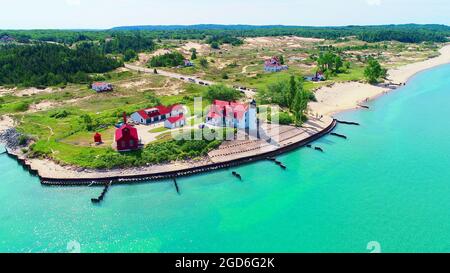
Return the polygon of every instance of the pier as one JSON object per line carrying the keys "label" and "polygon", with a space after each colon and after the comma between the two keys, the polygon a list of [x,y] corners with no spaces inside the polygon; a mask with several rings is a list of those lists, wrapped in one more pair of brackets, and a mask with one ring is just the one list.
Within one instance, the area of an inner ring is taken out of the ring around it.
{"label": "pier", "polygon": [[341,124],[350,125],[354,125],[359,126],[360,124],[356,122],[343,121],[339,120],[336,119],[336,122]]}
{"label": "pier", "polygon": [[180,191],[176,178],[173,179],[173,180],[175,187],[176,190],[179,195],[181,195]]}
{"label": "pier", "polygon": [[101,203],[104,199],[105,196],[108,191],[109,187],[112,185],[112,181],[110,181],[110,182],[106,184],[104,189],[101,194],[98,198],[93,198],[92,197],[91,202],[95,204]]}
{"label": "pier", "polygon": [[347,136],[341,134],[335,133],[331,133],[329,134],[335,136],[345,139],[347,139]]}

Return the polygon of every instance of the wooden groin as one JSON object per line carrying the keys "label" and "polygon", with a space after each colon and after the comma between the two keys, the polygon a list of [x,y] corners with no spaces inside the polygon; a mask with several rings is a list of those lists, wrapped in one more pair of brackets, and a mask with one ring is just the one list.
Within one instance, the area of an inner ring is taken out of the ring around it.
{"label": "wooden groin", "polygon": [[181,194],[180,191],[176,178],[173,179],[173,180],[175,187],[176,190],[179,195]]}
{"label": "wooden groin", "polygon": [[347,136],[341,134],[335,133],[331,133],[329,134],[335,136],[345,139],[347,139]]}
{"label": "wooden groin", "polygon": [[112,181],[108,182],[110,183],[105,184],[105,187],[101,194],[98,198],[93,198],[92,197],[91,202],[95,204],[100,203],[103,201],[105,196],[108,191],[109,187],[112,185]]}
{"label": "wooden groin", "polygon": [[338,121],[335,118],[332,123],[326,128],[318,133],[298,142],[290,144],[277,150],[268,152],[253,156],[246,157],[226,162],[214,163],[208,165],[189,168],[184,170],[172,171],[150,174],[144,174],[125,176],[114,176],[99,178],[79,178],[75,179],[65,178],[58,178],[44,177],[40,176],[41,184],[48,186],[86,186],[93,183],[93,186],[101,186],[110,180],[114,185],[119,184],[132,184],[158,182],[165,180],[171,180],[175,178],[189,176],[211,172],[223,169],[235,167],[253,163],[262,160],[266,160],[297,149],[306,145],[328,134],[334,130]]}
{"label": "wooden groin", "polygon": [[233,171],[232,173],[233,175],[234,176],[241,181],[242,181],[242,176],[238,173]]}
{"label": "wooden groin", "polygon": [[368,109],[370,109],[370,107],[365,105],[357,105],[361,108]]}
{"label": "wooden groin", "polygon": [[354,125],[359,126],[360,124],[356,122],[352,122],[337,120],[338,119],[334,120],[338,123],[348,125]]}

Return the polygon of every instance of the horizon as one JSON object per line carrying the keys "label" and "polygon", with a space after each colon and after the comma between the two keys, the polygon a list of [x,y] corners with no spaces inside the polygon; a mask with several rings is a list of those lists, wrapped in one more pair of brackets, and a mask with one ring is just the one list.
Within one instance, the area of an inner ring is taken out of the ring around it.
{"label": "horizon", "polygon": [[[232,0],[222,3],[212,3],[205,0],[199,0],[187,2],[180,0],[170,0],[170,6],[166,1],[120,0],[113,1],[99,0],[53,0],[31,1],[22,0],[12,1],[0,0],[2,5],[8,12],[2,15],[0,22],[0,29],[11,30],[108,30],[112,28],[126,26],[181,26],[204,25],[240,25],[263,26],[269,25],[326,27],[363,26],[410,24],[425,24],[450,25],[450,20],[447,15],[450,11],[450,7],[441,0],[420,1],[394,0],[348,0],[345,5],[336,0],[323,0],[320,5],[326,7],[319,10],[314,2],[294,0],[271,1],[267,0],[258,1],[254,0],[242,1]],[[17,14],[23,15],[18,18]],[[27,5],[27,9],[22,8]]]}
{"label": "horizon", "polygon": [[261,27],[278,27],[309,28],[334,28],[357,27],[367,27],[390,26],[404,26],[408,25],[427,26],[433,26],[431,25],[450,27],[450,24],[428,23],[429,24],[412,23],[392,24],[394,23],[380,24],[375,24],[359,25],[355,24],[343,25],[328,25],[324,26],[310,25],[295,25],[273,24],[262,25],[242,24],[214,24],[203,23],[199,24],[180,24],[148,25],[143,24],[133,25],[121,25],[115,26],[108,28],[32,28],[28,29],[20,28],[15,29],[11,28],[0,28],[1,31],[44,31],[48,30],[75,31],[105,31],[116,30],[122,28],[154,27],[156,28],[161,27],[168,27],[181,28],[203,26],[208,26],[229,27],[233,26],[254,27],[256,28]]}

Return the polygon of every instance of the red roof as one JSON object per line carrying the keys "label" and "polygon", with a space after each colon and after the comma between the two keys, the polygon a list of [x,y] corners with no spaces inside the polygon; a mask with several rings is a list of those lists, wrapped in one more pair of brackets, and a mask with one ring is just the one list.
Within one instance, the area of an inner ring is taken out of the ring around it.
{"label": "red roof", "polygon": [[234,102],[230,102],[218,100],[215,100],[212,105],[209,114],[208,112],[208,117],[211,118],[219,118],[223,117],[224,113],[227,116],[231,116],[234,118],[238,119],[242,119],[245,114],[248,110],[248,104],[244,103]]}
{"label": "red roof", "polygon": [[180,107],[182,107],[181,105],[177,104],[175,105],[174,105],[167,107],[161,105],[146,109],[140,110],[138,112],[141,117],[145,119],[147,119],[158,116],[165,115],[166,115],[172,112],[173,109]]}
{"label": "red roof", "polygon": [[184,119],[184,115],[183,114],[179,114],[181,115],[175,117],[171,117],[167,119],[171,124],[172,122],[172,124],[177,122],[183,119]]}
{"label": "red roof", "polygon": [[127,129],[130,137],[138,141],[139,140],[138,135],[137,129],[132,126],[128,124],[124,124],[123,126],[118,129],[117,129],[115,133],[115,137],[116,141],[118,141],[122,139],[126,134],[127,136]]}

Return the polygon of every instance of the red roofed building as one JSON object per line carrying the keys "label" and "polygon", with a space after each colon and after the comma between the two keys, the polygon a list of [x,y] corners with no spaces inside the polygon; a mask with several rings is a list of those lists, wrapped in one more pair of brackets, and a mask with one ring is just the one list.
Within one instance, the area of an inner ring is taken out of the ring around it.
{"label": "red roofed building", "polygon": [[215,100],[211,106],[206,120],[208,124],[216,126],[226,127],[230,127],[242,129],[256,129],[256,118],[257,114],[256,107],[256,103],[252,102],[251,104],[245,103],[233,102],[229,102],[225,101]]}
{"label": "red roofed building", "polygon": [[131,151],[139,149],[139,139],[137,129],[132,126],[133,125],[127,124],[127,123],[126,117],[124,113],[124,123],[120,128],[116,129],[115,136],[115,140],[117,145],[117,149],[120,153],[121,152]]}
{"label": "red roofed building", "polygon": [[176,105],[166,107],[161,105],[146,109],[139,110],[131,115],[131,118],[135,123],[147,125],[164,121],[171,117],[176,117],[180,115],[180,114],[184,114],[184,109],[182,105]]}
{"label": "red roofed building", "polygon": [[289,67],[286,65],[281,64],[280,58],[275,56],[270,59],[266,60],[264,64],[265,71],[270,72],[278,72],[283,70],[287,70]]}
{"label": "red roofed building", "polygon": [[180,114],[180,115],[168,118],[165,122],[165,128],[172,129],[183,127],[186,123],[186,119],[184,115],[185,114]]}

